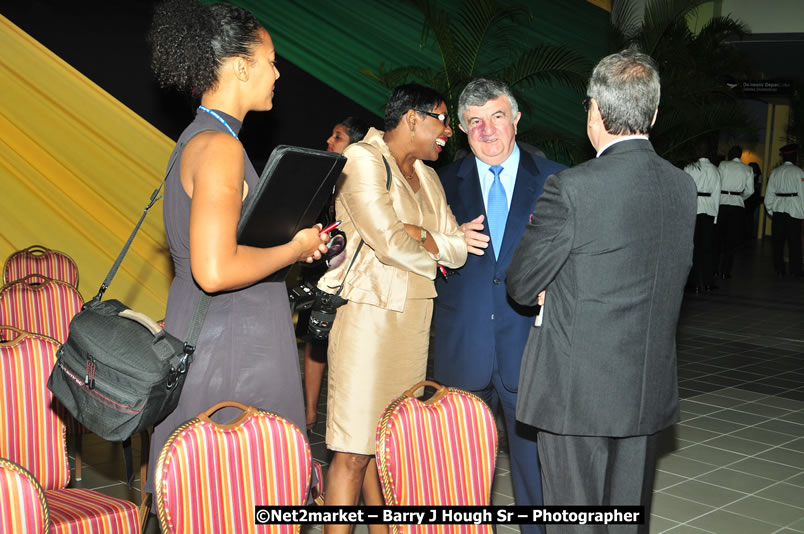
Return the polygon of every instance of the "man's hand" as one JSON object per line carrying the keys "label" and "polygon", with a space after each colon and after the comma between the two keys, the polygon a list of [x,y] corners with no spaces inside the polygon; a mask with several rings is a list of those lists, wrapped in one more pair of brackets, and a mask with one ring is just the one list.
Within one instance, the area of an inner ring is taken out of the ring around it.
{"label": "man's hand", "polygon": [[539,306],[543,306],[544,305],[545,295],[545,291],[547,290],[542,290],[538,295],[537,297]]}
{"label": "man's hand", "polygon": [[473,220],[460,225],[460,229],[464,232],[465,239],[468,247],[468,252],[477,255],[484,255],[484,249],[488,248],[488,243],[490,238],[488,235],[481,233],[484,228],[482,223],[484,219],[484,215],[482,214]]}

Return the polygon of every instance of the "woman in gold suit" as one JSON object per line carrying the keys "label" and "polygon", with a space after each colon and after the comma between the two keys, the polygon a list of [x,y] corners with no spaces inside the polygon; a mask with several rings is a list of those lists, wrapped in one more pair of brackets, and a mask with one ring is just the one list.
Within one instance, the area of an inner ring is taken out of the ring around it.
{"label": "woman in gold suit", "polygon": [[[362,489],[365,505],[383,505],[375,459],[375,430],[386,405],[410,387],[425,378],[433,300],[436,295],[434,280],[440,265],[451,268],[462,267],[468,253],[465,238],[450,209],[436,172],[422,161],[435,161],[452,133],[444,97],[436,91],[413,83],[396,87],[385,108],[385,132],[371,128],[362,142],[350,145],[344,153],[348,160],[336,189],[335,212],[348,239],[344,262],[323,276],[318,287],[330,293],[343,282],[342,296],[349,302],[339,308],[328,342],[328,405],[326,443],[335,452],[327,474],[325,497],[327,505],[357,505]],[[326,532],[349,532],[352,525],[329,525]],[[361,239],[365,240],[344,282],[344,276]],[[392,179],[388,188],[385,161]],[[371,530],[382,531],[385,527],[377,524]]]}

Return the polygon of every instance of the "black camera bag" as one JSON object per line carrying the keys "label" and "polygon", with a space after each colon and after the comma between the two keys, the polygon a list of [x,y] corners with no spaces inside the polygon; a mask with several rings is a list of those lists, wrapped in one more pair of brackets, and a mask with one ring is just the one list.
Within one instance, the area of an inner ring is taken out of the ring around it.
{"label": "black camera bag", "polygon": [[185,349],[185,343],[164,331],[156,322],[132,310],[117,300],[91,300],[71,321],[68,339],[58,350],[58,359],[48,382],[48,387],[74,417],[92,432],[107,440],[121,441],[155,424],[176,408],[193,352]]}
{"label": "black camera bag", "polygon": [[[135,312],[117,300],[101,300],[149,210],[159,198],[159,193],[164,183],[163,179],[101,286],[99,293],[71,319],[67,341],[57,350],[58,360],[49,377],[48,387],[78,422],[102,438],[113,441],[124,441],[134,434],[158,423],[175,409],[210,301],[209,295],[202,293],[197,304],[186,343],[167,333],[154,321],[143,314]],[[168,174],[176,159],[168,167]]]}

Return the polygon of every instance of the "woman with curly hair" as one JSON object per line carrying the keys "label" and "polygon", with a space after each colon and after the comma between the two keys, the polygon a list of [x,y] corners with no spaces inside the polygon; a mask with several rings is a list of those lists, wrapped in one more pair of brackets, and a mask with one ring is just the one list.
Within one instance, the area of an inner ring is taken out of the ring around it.
{"label": "woman with curly hair", "polygon": [[[279,414],[304,429],[305,417],[297,350],[285,283],[263,281],[271,274],[295,262],[317,260],[326,249],[324,237],[319,236],[320,225],[299,231],[288,243],[264,249],[238,245],[235,235],[242,207],[259,179],[237,136],[247,112],[270,110],[278,72],[271,37],[251,13],[229,4],[203,5],[196,0],[170,0],[157,6],[149,39],[153,49],[152,67],[160,83],[201,98],[194,121],[182,133],[170,159],[177,158],[164,187],[164,223],[175,272],[168,297],[165,329],[182,340],[187,335],[195,305],[203,291],[212,297],[177,409],[155,428],[151,444],[151,474],[162,446],[176,427],[222,400],[234,400]],[[230,420],[233,413],[216,413],[218,421]],[[153,476],[148,476],[148,486],[153,490]]]}

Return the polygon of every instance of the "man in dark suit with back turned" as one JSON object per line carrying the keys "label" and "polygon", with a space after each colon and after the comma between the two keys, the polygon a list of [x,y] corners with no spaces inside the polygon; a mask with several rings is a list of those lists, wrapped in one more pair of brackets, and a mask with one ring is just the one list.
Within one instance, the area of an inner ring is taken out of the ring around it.
{"label": "man in dark suit with back turned", "polygon": [[[496,412],[500,404],[505,419],[510,455],[514,496],[517,505],[542,505],[542,497],[535,432],[514,420],[521,356],[536,309],[517,305],[507,298],[505,286],[505,271],[548,175],[560,171],[563,166],[520,149],[515,141],[516,127],[521,115],[510,89],[502,82],[477,78],[469,83],[459,97],[460,129],[467,134],[472,155],[456,161],[439,172],[449,205],[467,236],[470,254],[465,265],[446,280],[438,280],[434,322],[434,371],[436,380],[445,385],[469,390],[481,397]],[[522,525],[524,531],[536,532],[542,529],[537,525]],[[518,426],[530,431],[530,435],[522,435]]]}
{"label": "man in dark suit with back turned", "polygon": [[676,329],[686,279],[691,266],[697,195],[693,178],[656,155],[647,134],[656,119],[660,94],[659,76],[653,59],[630,49],[601,59],[592,74],[587,90],[587,134],[598,158],[549,177],[507,271],[509,294],[525,306],[543,303],[540,326],[532,327],[523,358],[516,418],[539,429],[538,444],[546,505],[645,505],[645,525],[579,527],[568,525],[550,525],[547,532],[647,532],[657,453],[658,432],[679,420],[676,360]]}

